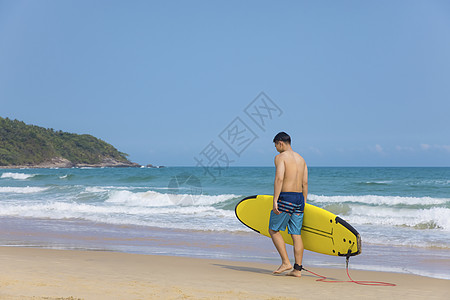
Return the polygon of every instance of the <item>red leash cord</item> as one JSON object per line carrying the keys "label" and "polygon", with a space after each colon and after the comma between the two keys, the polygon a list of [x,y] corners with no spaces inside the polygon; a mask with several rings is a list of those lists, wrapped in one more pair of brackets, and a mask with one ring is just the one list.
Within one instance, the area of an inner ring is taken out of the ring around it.
{"label": "red leash cord", "polygon": [[348,267],[349,259],[347,256],[346,265],[346,269],[348,277],[351,280],[345,281],[327,280],[327,277],[318,274],[308,270],[302,267],[302,270],[304,270],[320,278],[315,281],[319,281],[327,283],[341,283],[348,282],[357,284],[361,285],[378,286],[396,286],[396,284],[389,283],[385,282],[371,281],[356,281],[351,278],[349,274],[349,269]]}

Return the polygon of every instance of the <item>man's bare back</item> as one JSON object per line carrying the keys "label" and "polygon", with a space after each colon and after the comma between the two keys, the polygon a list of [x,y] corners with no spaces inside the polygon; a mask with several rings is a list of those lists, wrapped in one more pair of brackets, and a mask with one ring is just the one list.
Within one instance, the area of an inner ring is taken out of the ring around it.
{"label": "man's bare back", "polygon": [[307,166],[302,156],[293,151],[289,143],[279,142],[274,144],[280,154],[275,157],[275,162],[276,170],[274,186],[274,208],[276,208],[276,202],[278,199],[279,193],[284,192],[302,192],[306,203],[308,190],[308,175]]}
{"label": "man's bare back", "polygon": [[281,192],[303,192],[303,181],[305,170],[306,165],[304,159],[297,153],[292,150],[287,150],[277,155],[277,158],[275,159],[277,168],[282,167],[277,164],[283,164],[284,170],[284,177]]}

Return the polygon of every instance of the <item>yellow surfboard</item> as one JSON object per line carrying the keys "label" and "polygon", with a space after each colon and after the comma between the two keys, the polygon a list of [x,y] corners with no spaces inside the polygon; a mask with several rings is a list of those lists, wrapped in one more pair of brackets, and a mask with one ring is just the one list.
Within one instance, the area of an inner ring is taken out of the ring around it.
{"label": "yellow surfboard", "polygon": [[[359,234],[352,226],[342,219],[334,214],[323,209],[307,203],[304,210],[303,224],[301,234],[305,249],[315,252],[335,256],[354,256],[361,253],[361,239]],[[258,195],[245,198],[238,203],[235,209],[235,213],[237,217],[243,224],[261,234],[270,237],[268,230],[270,213],[273,207],[273,196],[269,195]],[[293,240],[286,230],[280,232],[286,243],[293,245]]]}

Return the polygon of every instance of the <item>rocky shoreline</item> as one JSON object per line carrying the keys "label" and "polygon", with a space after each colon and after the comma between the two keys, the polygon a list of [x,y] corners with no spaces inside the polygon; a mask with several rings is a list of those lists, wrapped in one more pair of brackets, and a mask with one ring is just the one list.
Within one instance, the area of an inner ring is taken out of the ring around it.
{"label": "rocky shoreline", "polygon": [[49,161],[38,164],[22,165],[16,165],[0,166],[0,169],[21,169],[44,168],[74,168],[89,167],[93,168],[116,167],[141,167],[141,165],[136,163],[130,162],[122,162],[112,158],[108,157],[103,158],[101,163],[95,164],[84,164],[74,163],[62,157],[55,157]]}

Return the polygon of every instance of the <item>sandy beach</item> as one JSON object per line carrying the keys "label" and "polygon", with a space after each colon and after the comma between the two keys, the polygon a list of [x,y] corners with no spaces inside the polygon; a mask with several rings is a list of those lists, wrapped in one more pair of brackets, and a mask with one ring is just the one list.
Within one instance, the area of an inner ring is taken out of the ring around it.
{"label": "sandy beach", "polygon": [[[101,251],[51,250],[45,249],[13,247],[0,247],[0,261],[2,268],[0,279],[0,299],[330,299],[354,297],[358,299],[380,299],[384,298],[401,299],[446,299],[450,290],[450,284],[448,280],[430,278],[405,274],[350,270],[350,274],[354,280],[384,281],[396,284],[396,287],[364,286],[353,283],[327,283],[315,281],[317,278],[305,272],[303,278],[295,278],[270,274],[276,265],[259,263],[163,256],[131,254]],[[337,280],[348,280],[344,269],[314,268],[313,271]]]}

